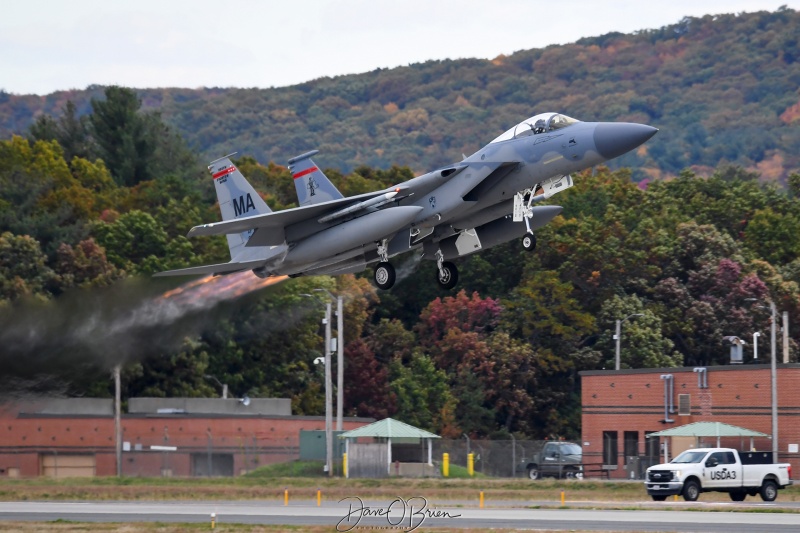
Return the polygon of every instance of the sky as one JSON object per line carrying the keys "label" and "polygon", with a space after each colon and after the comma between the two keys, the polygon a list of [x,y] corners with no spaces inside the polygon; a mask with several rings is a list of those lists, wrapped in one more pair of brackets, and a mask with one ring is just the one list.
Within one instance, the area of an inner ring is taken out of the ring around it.
{"label": "sky", "polygon": [[674,24],[685,16],[777,10],[782,5],[800,11],[800,0],[405,0],[135,0],[6,0],[0,11],[0,89],[15,94],[47,94],[58,90],[83,89],[90,85],[119,85],[137,88],[170,87],[283,87],[322,77],[358,73],[440,59],[479,58],[489,59],[516,51],[567,43],[615,31],[627,33]]}

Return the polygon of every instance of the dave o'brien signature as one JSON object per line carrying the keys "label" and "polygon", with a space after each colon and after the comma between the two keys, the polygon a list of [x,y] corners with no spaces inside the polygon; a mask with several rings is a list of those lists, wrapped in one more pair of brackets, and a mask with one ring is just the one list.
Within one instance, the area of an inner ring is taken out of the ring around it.
{"label": "dave o'brien signature", "polygon": [[389,526],[408,532],[414,531],[423,524],[426,518],[459,518],[460,514],[454,515],[447,511],[429,508],[427,499],[423,497],[413,497],[406,499],[399,497],[394,500],[386,507],[373,507],[365,506],[363,500],[357,496],[343,498],[339,503],[350,500],[348,513],[337,523],[336,530],[340,532],[350,531],[358,526],[363,517],[385,517]]}

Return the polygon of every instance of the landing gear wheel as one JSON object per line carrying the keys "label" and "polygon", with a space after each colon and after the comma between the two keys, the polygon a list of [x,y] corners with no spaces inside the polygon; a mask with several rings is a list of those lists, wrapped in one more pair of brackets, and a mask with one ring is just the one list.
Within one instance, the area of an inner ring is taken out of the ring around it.
{"label": "landing gear wheel", "polygon": [[443,262],[440,269],[437,269],[437,280],[440,286],[445,289],[452,289],[457,284],[458,278],[458,273],[457,268],[452,262]]}
{"label": "landing gear wheel", "polygon": [[536,249],[537,241],[535,235],[531,234],[526,234],[522,239],[522,244],[523,248],[527,251],[533,251]]}
{"label": "landing gear wheel", "polygon": [[396,274],[394,267],[389,262],[379,262],[375,268],[374,273],[374,279],[377,286],[383,290],[388,290],[395,284]]}

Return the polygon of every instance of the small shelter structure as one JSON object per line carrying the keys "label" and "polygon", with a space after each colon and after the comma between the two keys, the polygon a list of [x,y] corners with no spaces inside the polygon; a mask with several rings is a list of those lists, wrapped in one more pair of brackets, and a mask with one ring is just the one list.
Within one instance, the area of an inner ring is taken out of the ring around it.
{"label": "small shelter structure", "polygon": [[[387,477],[393,475],[415,477],[435,475],[436,471],[433,467],[432,456],[432,439],[441,438],[437,435],[391,418],[387,418],[342,434],[338,437],[345,439],[345,451],[347,455],[346,477]],[[358,440],[372,438],[372,442],[358,442]]]}
{"label": "small shelter structure", "polygon": [[[753,437],[770,437],[767,434],[733,425],[720,422],[696,422],[648,434],[647,437],[694,437],[696,446],[699,442],[699,438],[704,437],[716,438],[716,447],[720,447],[720,439],[726,437],[750,438],[750,449],[753,449]],[[665,462],[667,462],[668,450],[665,446],[664,453]]]}

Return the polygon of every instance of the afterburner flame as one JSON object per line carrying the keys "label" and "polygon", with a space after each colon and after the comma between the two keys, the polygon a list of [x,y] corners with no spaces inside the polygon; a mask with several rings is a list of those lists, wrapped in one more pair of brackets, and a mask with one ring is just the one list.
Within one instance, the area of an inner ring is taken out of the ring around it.
{"label": "afterburner flame", "polygon": [[237,298],[254,291],[284,281],[289,276],[278,276],[261,279],[249,271],[245,271],[223,276],[207,276],[187,283],[175,289],[166,292],[159,298],[182,307],[192,308],[209,307],[221,301]]}

